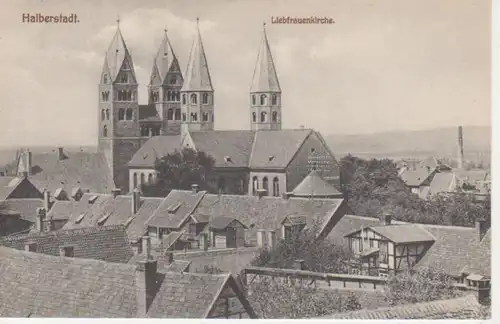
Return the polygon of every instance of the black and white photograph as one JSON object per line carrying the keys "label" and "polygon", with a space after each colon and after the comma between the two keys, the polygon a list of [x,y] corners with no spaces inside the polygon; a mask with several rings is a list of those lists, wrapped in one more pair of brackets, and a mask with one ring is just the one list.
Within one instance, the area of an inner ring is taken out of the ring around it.
{"label": "black and white photograph", "polygon": [[493,80],[492,2],[488,0],[150,0],[1,0],[0,32],[0,318],[300,319],[353,320],[492,320],[492,128]]}

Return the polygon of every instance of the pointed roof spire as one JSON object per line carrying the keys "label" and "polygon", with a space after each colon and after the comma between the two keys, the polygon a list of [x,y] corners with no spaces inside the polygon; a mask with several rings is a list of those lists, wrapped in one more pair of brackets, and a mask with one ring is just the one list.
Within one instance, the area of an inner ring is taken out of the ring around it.
{"label": "pointed roof spire", "polygon": [[183,86],[181,91],[213,91],[211,79],[203,44],[199,27],[199,18],[197,18],[197,36],[196,36],[191,50],[187,67],[184,76],[185,77]]}
{"label": "pointed roof spire", "polygon": [[117,29],[115,34],[110,44],[106,53],[105,61],[108,65],[111,80],[115,81],[118,74],[123,65],[124,61],[127,59],[129,62],[132,73],[134,72],[132,65],[131,57],[126,45],[123,37],[121,31],[119,24],[121,19],[118,17],[116,21],[117,23]]}
{"label": "pointed roof spire", "polygon": [[262,39],[256,63],[251,87],[250,92],[281,92],[281,90],[278,79],[273,59],[267,37],[265,22],[263,24],[263,32]]}
{"label": "pointed roof spire", "polygon": [[154,62],[153,66],[157,69],[162,83],[165,83],[167,74],[171,69],[173,64],[178,64],[177,59],[167,34],[167,30],[165,27],[164,32],[164,36],[160,44],[156,57],[154,58]]}

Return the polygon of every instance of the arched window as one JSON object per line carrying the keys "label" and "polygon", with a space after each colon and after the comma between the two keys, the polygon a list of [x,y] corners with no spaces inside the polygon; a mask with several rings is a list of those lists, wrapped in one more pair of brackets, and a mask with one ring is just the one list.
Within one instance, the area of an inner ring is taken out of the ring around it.
{"label": "arched window", "polygon": [[278,115],[277,111],[273,111],[272,114],[272,120],[273,122],[277,122],[277,115]]}
{"label": "arched window", "polygon": [[135,101],[136,99],[136,91],[133,91],[132,94],[132,101]]}
{"label": "arched window", "polygon": [[204,104],[208,104],[209,102],[209,97],[208,93],[203,93],[202,98],[202,103]]}
{"label": "arched window", "polygon": [[197,104],[197,95],[195,94],[191,94],[190,98],[191,102],[191,104]]}
{"label": "arched window", "polygon": [[151,172],[148,176],[148,184],[152,184],[153,182],[153,175]]}
{"label": "arched window", "polygon": [[109,120],[110,116],[110,113],[109,109],[106,109],[106,120]]}
{"label": "arched window", "polygon": [[137,182],[138,178],[137,180],[137,173],[134,173],[133,176],[133,189],[137,188],[137,184],[138,186]]}
{"label": "arched window", "polygon": [[223,177],[219,177],[218,182],[218,192],[221,193],[225,193],[225,178]]}
{"label": "arched window", "polygon": [[107,125],[104,125],[103,130],[103,137],[107,137],[108,136],[108,132]]}
{"label": "arched window", "polygon": [[103,83],[106,84],[108,83],[108,76],[109,75],[105,74],[103,76]]}
{"label": "arched window", "polygon": [[102,94],[102,101],[108,101],[109,97],[109,91],[103,91]]}
{"label": "arched window", "polygon": [[210,119],[209,118],[208,112],[204,112],[202,115],[202,121],[206,122]]}
{"label": "arched window", "polygon": [[180,101],[180,93],[178,90],[176,93],[176,100],[177,102]]}
{"label": "arched window", "polygon": [[178,107],[175,111],[175,120],[180,120],[181,118],[181,111]]}
{"label": "arched window", "polygon": [[191,113],[191,121],[197,121],[197,113]]}
{"label": "arched window", "polygon": [[186,94],[183,94],[182,97],[182,104],[186,104]]}
{"label": "arched window", "polygon": [[255,196],[257,194],[258,186],[258,180],[257,176],[254,176],[252,182],[252,194]]}
{"label": "arched window", "polygon": [[167,115],[167,119],[169,120],[173,120],[173,109],[171,108],[169,109],[168,110]]}
{"label": "arched window", "polygon": [[256,105],[256,96],[254,95],[252,95],[252,105]]}
{"label": "arched window", "polygon": [[277,105],[277,96],[278,95],[274,94],[272,96],[272,105]]}
{"label": "arched window", "polygon": [[262,122],[266,122],[267,118],[267,113],[265,112],[261,112],[261,114],[260,121]]}
{"label": "arched window", "polygon": [[124,120],[125,118],[125,110],[122,108],[121,107],[118,111],[118,120]]}
{"label": "arched window", "polygon": [[101,120],[105,120],[105,111],[106,110],[102,109],[101,114]]}
{"label": "arched window", "polygon": [[256,122],[256,114],[254,111],[252,114],[252,118],[253,122]]}
{"label": "arched window", "polygon": [[267,96],[264,94],[263,93],[260,97],[260,105],[264,105],[266,104]]}
{"label": "arched window", "polygon": [[132,120],[133,118],[133,112],[132,108],[128,108],[127,110],[126,108],[126,120]]}
{"label": "arched window", "polygon": [[128,90],[130,91],[127,91],[127,99],[128,101],[132,101],[132,91]]}
{"label": "arched window", "polygon": [[266,177],[264,177],[262,181],[263,185],[263,189],[267,190],[266,191],[267,194],[268,189],[269,191],[268,182],[268,178]]}
{"label": "arched window", "polygon": [[279,181],[278,177],[275,177],[273,180],[273,196],[278,197],[280,195],[279,188]]}
{"label": "arched window", "polygon": [[145,183],[145,174],[143,173],[141,173],[141,185],[144,185]]}
{"label": "arched window", "polygon": [[186,113],[182,113],[182,121],[186,121]]}

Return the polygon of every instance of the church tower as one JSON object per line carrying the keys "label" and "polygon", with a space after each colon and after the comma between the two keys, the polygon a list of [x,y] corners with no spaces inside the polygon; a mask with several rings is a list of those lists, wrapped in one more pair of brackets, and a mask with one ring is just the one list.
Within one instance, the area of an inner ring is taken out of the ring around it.
{"label": "church tower", "polygon": [[282,116],[281,107],[281,90],[268,41],[264,24],[261,44],[257,58],[252,83],[250,90],[250,110],[251,130],[281,130],[281,120]]}
{"label": "church tower", "polygon": [[187,67],[184,76],[184,82],[181,90],[182,134],[191,131],[210,130],[214,130],[214,90],[212,84],[209,70],[205,53],[199,28],[199,21],[197,17],[197,33],[191,50]]}
{"label": "church tower", "polygon": [[181,106],[180,101],[181,97],[180,93],[183,83],[183,78],[177,58],[167,35],[167,30],[165,30],[163,38],[153,63],[153,68],[151,74],[149,88],[149,96],[148,103],[155,105],[156,111],[162,122],[161,131],[160,135],[179,135],[181,123]]}
{"label": "church tower", "polygon": [[101,76],[98,88],[99,93],[98,132],[98,151],[104,153],[110,167],[116,186],[125,191],[128,187],[128,175],[127,164],[140,146],[140,132],[138,118],[139,109],[137,96],[138,86],[132,59],[121,32],[118,19],[117,30],[105,55]]}

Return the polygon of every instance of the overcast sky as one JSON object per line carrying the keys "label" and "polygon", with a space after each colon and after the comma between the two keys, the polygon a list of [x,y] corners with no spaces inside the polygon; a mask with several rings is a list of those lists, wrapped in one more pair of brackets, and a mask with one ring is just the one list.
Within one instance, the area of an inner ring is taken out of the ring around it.
{"label": "overcast sky", "polygon": [[[366,133],[406,129],[424,129],[445,126],[490,125],[490,0],[472,0],[316,0],[162,1],[74,1],[52,0],[34,1],[4,0],[0,14],[0,145],[87,145],[96,143],[97,104],[98,98],[97,87],[105,52],[116,29],[116,16],[120,15],[122,32],[133,58],[140,87],[139,103],[147,102],[146,90],[153,59],[166,27],[182,69],[186,66],[198,16],[208,62],[215,90],[216,129],[249,129],[248,92],[261,37],[262,23],[267,22],[268,36],[282,88],[284,128],[297,128],[302,125],[319,130],[324,134],[347,133]],[[22,24],[21,13],[38,14],[78,14],[80,24],[62,25]],[[336,20],[334,25],[271,25],[271,18],[277,16],[327,16]]]}

